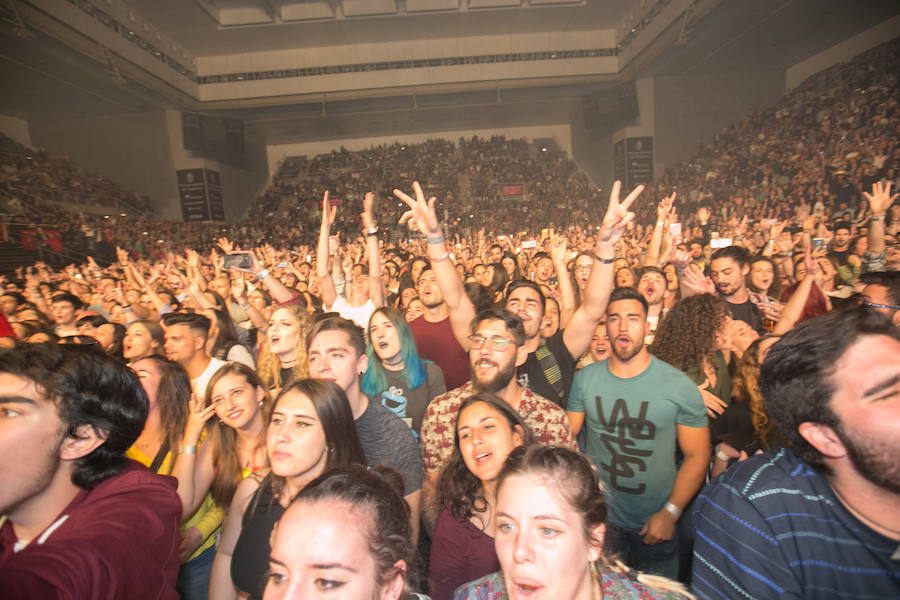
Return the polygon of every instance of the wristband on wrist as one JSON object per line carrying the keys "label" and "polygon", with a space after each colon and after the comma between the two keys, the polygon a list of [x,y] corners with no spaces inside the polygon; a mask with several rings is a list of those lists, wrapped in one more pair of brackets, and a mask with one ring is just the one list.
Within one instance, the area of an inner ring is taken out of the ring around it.
{"label": "wristband on wrist", "polygon": [[724,453],[721,449],[717,449],[715,456],[721,460],[725,462],[728,462],[731,458],[730,456]]}
{"label": "wristband on wrist", "polygon": [[367,230],[365,234],[367,238],[368,237],[372,237],[377,236],[378,232],[379,232],[379,228],[375,227],[377,228],[375,228],[371,230]]}
{"label": "wristband on wrist", "polygon": [[885,215],[872,215],[869,220],[871,221],[880,222],[884,222],[885,220]]}
{"label": "wristband on wrist", "polygon": [[434,245],[439,244],[444,242],[446,240],[445,239],[443,235],[439,233],[437,236],[433,237],[426,237],[426,243]]}
{"label": "wristband on wrist", "polygon": [[433,257],[429,255],[428,257],[431,262],[441,262],[449,258],[449,254],[450,253],[446,252],[444,254],[438,257]]}
{"label": "wristband on wrist", "polygon": [[193,455],[197,453],[197,445],[191,445],[187,446],[183,445],[179,447],[179,454],[186,454]]}
{"label": "wristband on wrist", "polygon": [[614,263],[616,259],[615,257],[609,258],[604,258],[595,253],[592,254],[592,255],[594,259],[599,261],[602,264],[610,264]]}
{"label": "wristband on wrist", "polygon": [[657,220],[656,222],[656,226],[659,227],[663,226],[664,225],[664,221],[662,220]]}
{"label": "wristband on wrist", "polygon": [[680,509],[670,502],[667,502],[664,507],[665,510],[671,514],[678,520],[682,514],[682,510]]}
{"label": "wristband on wrist", "polygon": [[261,281],[267,277],[268,277],[270,273],[269,273],[268,269],[263,269],[256,274],[258,280]]}

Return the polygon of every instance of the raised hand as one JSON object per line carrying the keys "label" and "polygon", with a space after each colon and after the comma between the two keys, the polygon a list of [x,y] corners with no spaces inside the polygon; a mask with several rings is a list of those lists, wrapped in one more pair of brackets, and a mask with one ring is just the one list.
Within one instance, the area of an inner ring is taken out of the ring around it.
{"label": "raised hand", "polygon": [[363,212],[361,216],[364,229],[366,232],[375,230],[376,226],[373,209],[375,197],[372,192],[367,192],[364,197],[363,204]]}
{"label": "raised hand", "polygon": [[555,264],[564,264],[566,255],[568,241],[566,235],[557,235],[551,233],[551,249],[550,253],[551,259]]}
{"label": "raised hand", "polygon": [[716,288],[712,280],[704,275],[697,265],[692,264],[681,273],[681,280],[682,284],[699,294],[705,293],[716,294]]}
{"label": "raised hand", "polygon": [[120,264],[124,266],[128,264],[129,260],[128,253],[118,246],[115,247],[117,259]]}
{"label": "raised hand", "polygon": [[322,218],[321,227],[327,232],[335,219],[337,210],[337,206],[330,206],[329,201],[329,192],[325,190],[322,201]]}
{"label": "raised hand", "polygon": [[613,185],[610,195],[609,204],[597,235],[597,243],[611,246],[621,239],[628,224],[634,220],[635,214],[628,211],[634,201],[644,189],[643,185],[637,186],[623,201],[619,200],[621,181],[616,181]]}
{"label": "raised hand", "polygon": [[408,205],[410,210],[404,212],[400,219],[399,224],[407,224],[411,230],[416,230],[428,237],[436,237],[442,234],[434,206],[437,198],[432,197],[426,201],[424,193],[419,183],[416,180],[413,184],[415,199],[398,189],[393,190],[394,195]]}
{"label": "raised hand", "polygon": [[216,244],[225,254],[230,254],[234,252],[235,248],[233,243],[229,241],[227,237],[221,237],[217,239]]}
{"label": "raised hand", "polygon": [[900,193],[892,195],[890,194],[891,188],[891,182],[879,182],[873,183],[872,193],[862,192],[869,202],[869,205],[873,215],[879,216],[884,214],[894,201],[900,197]]}
{"label": "raised hand", "polygon": [[241,304],[246,301],[247,295],[246,286],[243,277],[235,275],[231,287],[231,294],[239,304]]}
{"label": "raised hand", "polygon": [[673,192],[670,196],[667,196],[660,200],[657,207],[657,221],[665,221],[672,211],[677,192]]}
{"label": "raised hand", "polygon": [[189,413],[187,422],[185,428],[183,442],[187,445],[195,445],[199,442],[201,435],[206,423],[215,413],[215,409],[218,403],[214,401],[208,406],[205,405],[205,399],[199,398],[191,392],[189,404]]}

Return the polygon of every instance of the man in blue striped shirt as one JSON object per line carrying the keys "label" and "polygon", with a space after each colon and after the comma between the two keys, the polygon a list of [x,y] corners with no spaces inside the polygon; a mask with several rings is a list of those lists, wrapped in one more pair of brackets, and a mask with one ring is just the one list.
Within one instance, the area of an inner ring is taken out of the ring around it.
{"label": "man in blue striped shirt", "polygon": [[695,517],[695,541],[692,588],[699,598],[900,598],[900,332],[887,318],[870,309],[861,307],[804,322],[773,346],[761,369],[760,384],[769,416],[791,443],[791,448],[778,448],[740,463],[709,484],[697,499]]}

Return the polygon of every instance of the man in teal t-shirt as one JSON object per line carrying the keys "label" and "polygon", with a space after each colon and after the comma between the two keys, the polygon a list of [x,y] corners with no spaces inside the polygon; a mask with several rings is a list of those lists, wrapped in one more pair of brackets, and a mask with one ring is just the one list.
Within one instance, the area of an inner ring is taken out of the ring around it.
{"label": "man in teal t-shirt", "polygon": [[[647,305],[641,294],[633,288],[619,288],[612,293],[607,311],[607,330],[612,348],[609,360],[587,366],[575,376],[567,408],[574,432],[579,431],[587,420],[587,452],[608,489],[609,515],[607,521],[606,548],[623,557],[633,568],[674,578],[678,575],[678,548],[675,533],[678,517],[703,484],[710,457],[710,447],[706,410],[698,389],[682,372],[650,355],[645,346]],[[676,466],[676,448],[685,456],[680,467]]]}

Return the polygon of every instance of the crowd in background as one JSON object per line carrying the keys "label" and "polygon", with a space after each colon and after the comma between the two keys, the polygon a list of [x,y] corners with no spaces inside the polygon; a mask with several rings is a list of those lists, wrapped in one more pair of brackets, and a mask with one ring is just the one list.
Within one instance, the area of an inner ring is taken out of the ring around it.
{"label": "crowd in background", "polygon": [[[271,185],[239,223],[168,223],[151,217],[42,214],[41,221],[90,258],[70,265],[61,251],[5,277],[0,298],[7,344],[14,341],[95,345],[145,378],[155,419],[129,453],[157,472],[177,476],[184,517],[181,536],[185,598],[208,582],[210,597],[231,597],[239,591],[259,598],[273,524],[302,518],[288,507],[325,468],[387,463],[404,478],[399,486],[412,511],[406,538],[420,539],[419,550],[403,567],[404,582],[437,598],[479,598],[502,583],[490,575],[518,560],[506,540],[520,507],[509,498],[518,475],[552,460],[596,488],[597,481],[576,447],[596,465],[610,493],[606,543],[625,563],[588,554],[598,586],[638,585],[637,570],[659,576],[640,580],[661,597],[681,597],[677,578],[702,595],[714,590],[707,563],[693,567],[704,579],[691,581],[692,523],[685,518],[707,477],[729,472],[753,454],[796,443],[762,400],[758,377],[767,353],[810,319],[866,306],[897,324],[900,313],[900,205],[896,191],[900,188],[900,39],[812,77],[775,104],[720,132],[694,156],[643,187],[599,191],[557,146],[503,138],[435,140],[284,160]],[[594,414],[595,391],[614,385],[607,370],[630,364],[638,357],[655,378],[641,384],[677,397],[678,427],[663,427],[663,417],[631,414],[633,439],[601,432],[608,416]],[[44,211],[38,195],[22,196],[24,189],[58,188],[115,198],[119,189],[99,179],[90,185],[61,159],[6,154],[4,192]],[[323,424],[313,450],[322,464],[302,465],[278,441],[296,435],[286,429],[317,411]],[[639,492],[624,485],[637,464],[665,473]],[[162,389],[165,377],[181,382],[180,409],[167,412]],[[669,432],[665,442],[638,435],[643,423]],[[536,457],[538,444],[569,447],[566,455]],[[523,198],[503,198],[503,185],[523,185]],[[280,528],[272,540],[272,553],[285,552]],[[645,547],[656,547],[664,560],[641,555]],[[243,404],[231,397],[235,389],[254,400]],[[597,512],[578,516],[595,525]]]}

